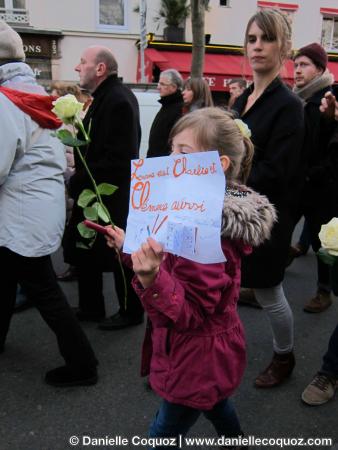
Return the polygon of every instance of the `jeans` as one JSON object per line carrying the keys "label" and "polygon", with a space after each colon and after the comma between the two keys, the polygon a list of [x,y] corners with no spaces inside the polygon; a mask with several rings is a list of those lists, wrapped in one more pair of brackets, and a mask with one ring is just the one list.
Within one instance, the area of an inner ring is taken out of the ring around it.
{"label": "jeans", "polygon": [[320,373],[322,373],[338,380],[338,325],[337,325],[330,338],[328,349],[326,353],[323,358],[323,364]]}
{"label": "jeans", "polygon": [[[201,413],[209,420],[210,420],[219,436],[224,436],[229,438],[233,437],[237,437],[243,434],[239,422],[236,412],[232,403],[229,399],[224,399],[215,405],[211,410],[203,411],[182,405],[176,404],[163,400],[154,420],[150,427],[149,433],[149,437],[173,437],[178,438],[179,435],[185,436],[188,432],[190,428],[194,425]],[[156,449],[163,449],[168,448],[163,446],[157,446]]]}
{"label": "jeans", "polygon": [[9,328],[14,308],[18,283],[24,289],[31,302],[36,306],[46,323],[56,335],[60,352],[65,360],[67,365],[75,369],[90,368],[96,367],[97,361],[90,344],[58,284],[51,260],[50,255],[39,257],[25,257],[15,253],[4,247],[0,247],[1,285],[0,317],[0,348],[4,345]]}

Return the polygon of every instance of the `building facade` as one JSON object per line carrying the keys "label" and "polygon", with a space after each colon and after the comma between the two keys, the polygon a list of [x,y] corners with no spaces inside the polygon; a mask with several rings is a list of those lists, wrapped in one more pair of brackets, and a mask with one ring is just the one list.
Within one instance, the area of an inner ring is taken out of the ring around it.
{"label": "building facade", "polygon": [[[77,81],[77,75],[74,69],[83,50],[90,45],[103,45],[112,49],[119,63],[119,74],[125,82],[133,83],[140,79],[139,51],[140,27],[139,12],[135,10],[139,2],[132,0],[0,0],[0,17],[16,29],[22,37],[28,62],[33,67],[38,79],[46,83],[54,80]],[[241,55],[246,24],[249,18],[259,8],[278,7],[288,16],[292,24],[293,36],[293,47],[297,48],[312,42],[320,42],[328,51],[332,64],[338,64],[338,0],[295,0],[291,3],[254,0],[210,0],[209,7],[205,20],[205,32],[209,37],[210,53]],[[152,42],[159,42],[157,47],[150,43],[149,50],[156,50],[146,60],[148,82],[156,81],[156,75],[165,65],[165,58],[172,66],[177,58],[170,58],[162,52],[164,23],[160,20],[156,20],[161,0],[148,0],[147,8],[146,27],[147,32],[152,34]],[[192,42],[190,18],[185,21],[185,34],[186,42]],[[171,51],[191,51],[188,45],[182,50],[182,44],[173,44]],[[224,63],[224,80],[234,75],[226,72],[229,61]],[[212,87],[214,82],[210,74],[206,73]],[[189,71],[188,58],[184,70]],[[226,81],[219,83],[226,87]],[[335,77],[338,82],[338,69]]]}

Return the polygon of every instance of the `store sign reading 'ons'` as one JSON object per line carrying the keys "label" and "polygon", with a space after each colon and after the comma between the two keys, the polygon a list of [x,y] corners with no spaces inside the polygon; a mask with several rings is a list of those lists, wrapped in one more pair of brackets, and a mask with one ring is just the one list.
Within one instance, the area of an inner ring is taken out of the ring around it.
{"label": "store sign reading 'ons'", "polygon": [[49,36],[42,36],[22,35],[23,42],[23,46],[26,56],[51,58],[58,56],[58,52],[57,43],[56,39]]}

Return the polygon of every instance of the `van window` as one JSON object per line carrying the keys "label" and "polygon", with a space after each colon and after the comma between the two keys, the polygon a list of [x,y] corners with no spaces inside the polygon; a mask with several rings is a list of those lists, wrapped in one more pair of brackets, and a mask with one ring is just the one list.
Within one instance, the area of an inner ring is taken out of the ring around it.
{"label": "van window", "polygon": [[145,158],[148,147],[148,142],[150,129],[153,121],[156,115],[159,110],[161,105],[158,101],[160,97],[158,92],[142,92],[133,90],[139,104],[140,114],[140,119],[142,134],[140,149],[140,157]]}

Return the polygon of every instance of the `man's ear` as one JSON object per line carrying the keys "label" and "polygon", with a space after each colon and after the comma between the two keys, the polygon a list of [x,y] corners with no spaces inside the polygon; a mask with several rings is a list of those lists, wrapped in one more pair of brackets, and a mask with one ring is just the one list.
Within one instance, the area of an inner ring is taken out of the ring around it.
{"label": "man's ear", "polygon": [[101,76],[105,75],[106,71],[106,64],[102,62],[98,63],[96,70],[97,74],[97,76]]}
{"label": "man's ear", "polygon": [[223,171],[226,172],[228,169],[230,165],[230,158],[228,156],[224,155],[220,156],[220,159]]}

